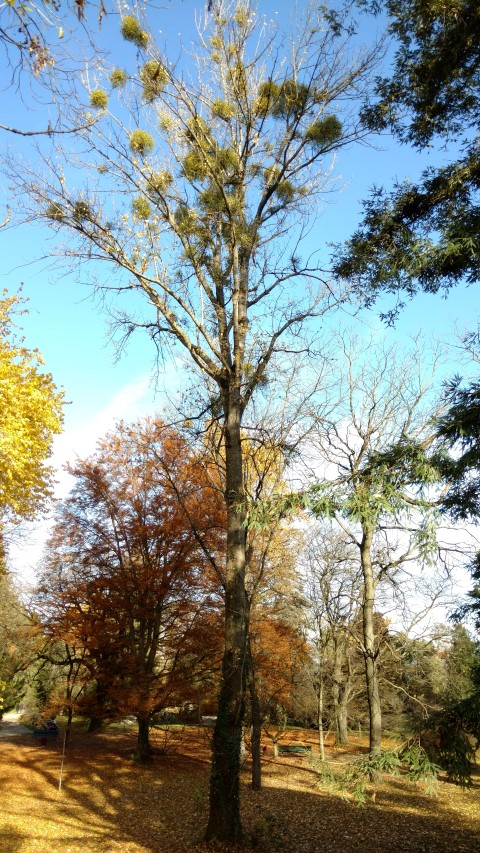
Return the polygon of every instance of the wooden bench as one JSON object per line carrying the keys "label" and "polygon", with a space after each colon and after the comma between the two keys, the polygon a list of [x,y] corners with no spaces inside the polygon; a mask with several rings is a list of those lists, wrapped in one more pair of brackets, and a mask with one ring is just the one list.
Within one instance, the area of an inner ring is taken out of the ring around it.
{"label": "wooden bench", "polygon": [[52,740],[58,737],[59,730],[57,726],[53,727],[49,727],[34,729],[32,733],[34,738],[40,740],[41,745],[46,745],[48,739]]}
{"label": "wooden bench", "polygon": [[311,746],[300,744],[277,744],[278,753],[279,755],[298,754],[302,755],[311,754],[312,750]]}

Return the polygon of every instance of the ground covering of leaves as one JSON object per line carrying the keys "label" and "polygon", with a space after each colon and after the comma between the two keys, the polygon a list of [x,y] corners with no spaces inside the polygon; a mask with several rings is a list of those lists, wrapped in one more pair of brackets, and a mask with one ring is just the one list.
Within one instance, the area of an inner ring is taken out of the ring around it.
{"label": "ground covering of leaves", "polygon": [[[92,736],[75,732],[66,751],[61,792],[59,786],[62,739],[42,747],[29,735],[0,741],[0,847],[3,853],[189,853],[212,851],[200,841],[207,817],[209,762],[208,733],[191,726],[170,736],[168,753],[157,753],[150,765],[139,767],[132,762],[133,736],[126,731]],[[396,777],[385,777],[381,783],[370,788],[368,804],[363,808],[318,786],[308,759],[291,756],[275,759],[268,745],[264,762],[264,789],[254,793],[249,786],[248,767],[243,779],[242,799],[243,819],[250,845],[261,852],[318,853],[337,851],[344,853],[380,853],[410,851],[417,853],[480,851],[480,776],[476,774],[474,787],[468,790],[440,781],[436,797],[426,793],[422,786]],[[314,732],[292,732],[283,742],[298,740],[314,743]],[[346,755],[329,748],[327,757],[335,763],[346,759]],[[348,750],[360,752],[366,748],[358,739]],[[164,735],[157,735],[157,747],[164,747]],[[226,848],[220,844],[213,849],[222,853]]]}

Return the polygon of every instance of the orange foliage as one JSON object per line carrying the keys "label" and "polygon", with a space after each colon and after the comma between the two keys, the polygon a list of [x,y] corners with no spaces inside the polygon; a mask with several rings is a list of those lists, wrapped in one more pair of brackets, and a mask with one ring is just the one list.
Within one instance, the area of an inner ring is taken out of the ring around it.
{"label": "orange foliage", "polygon": [[79,705],[94,715],[125,714],[147,717],[179,696],[179,684],[185,684],[185,661],[198,668],[197,693],[201,686],[199,659],[206,658],[202,643],[208,638],[216,602],[215,587],[223,558],[225,521],[222,497],[212,485],[208,473],[179,434],[157,420],[144,420],[129,426],[122,423],[100,443],[94,456],[68,467],[76,482],[70,495],[58,509],[55,527],[48,548],[45,571],[37,596],[37,611],[46,634],[53,640],[62,640],[82,663],[85,681],[95,680],[97,691],[82,690]]}

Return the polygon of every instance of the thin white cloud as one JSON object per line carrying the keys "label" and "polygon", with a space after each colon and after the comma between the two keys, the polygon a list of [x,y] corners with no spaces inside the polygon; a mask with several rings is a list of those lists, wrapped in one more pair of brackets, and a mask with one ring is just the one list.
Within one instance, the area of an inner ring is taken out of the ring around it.
{"label": "thin white cloud", "polygon": [[63,469],[68,462],[72,462],[77,458],[84,458],[90,456],[95,450],[97,442],[109,432],[119,420],[123,420],[131,422],[140,417],[153,413],[157,407],[151,385],[151,379],[149,374],[144,374],[127,384],[110,399],[103,408],[91,418],[83,422],[78,423],[67,429],[55,439],[54,450],[51,463],[58,473],[57,478],[56,497],[64,497],[71,485],[71,478]]}

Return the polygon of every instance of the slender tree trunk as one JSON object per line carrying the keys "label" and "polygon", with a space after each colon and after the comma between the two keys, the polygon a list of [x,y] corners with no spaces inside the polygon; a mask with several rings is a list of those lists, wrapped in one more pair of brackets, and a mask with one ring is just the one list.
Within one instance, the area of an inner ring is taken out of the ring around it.
{"label": "slender tree trunk", "polygon": [[379,755],[381,751],[381,732],[382,728],[380,694],[378,676],[378,666],[377,662],[378,652],[375,641],[374,616],[375,586],[371,561],[371,553],[373,530],[365,526],[361,544],[361,560],[364,584],[363,623],[363,636],[366,682],[369,713],[369,750],[371,755]]}
{"label": "slender tree trunk", "polygon": [[319,679],[317,703],[317,717],[319,740],[319,748],[321,760],[325,761],[324,733],[323,720],[324,690],[324,685],[323,670],[319,674]]}
{"label": "slender tree trunk", "polygon": [[337,709],[337,722],[338,744],[344,746],[348,745],[349,738],[348,737],[348,716],[347,705],[341,700]]}
{"label": "slender tree trunk", "polygon": [[257,692],[254,672],[250,649],[249,648],[248,657],[249,664],[248,669],[248,683],[250,699],[252,731],[251,738],[252,760],[252,790],[261,790],[262,785],[261,780],[261,710],[259,697]]}
{"label": "slender tree trunk", "polygon": [[336,740],[337,744],[344,746],[348,745],[348,703],[350,696],[350,689],[351,675],[349,666],[346,674],[344,670],[344,665],[348,660],[348,651],[345,650],[343,641],[337,640],[334,645],[334,661],[333,678],[332,695],[334,707],[336,734]]}
{"label": "slender tree trunk", "polygon": [[134,760],[141,763],[147,763],[151,758],[151,750],[149,738],[149,718],[137,717],[138,730],[136,750],[134,756]]}
{"label": "slender tree trunk", "polygon": [[225,601],[225,647],[222,665],[222,678],[218,703],[218,713],[212,741],[212,760],[210,782],[209,818],[205,836],[207,840],[214,839],[236,843],[242,839],[239,783],[246,672],[247,605],[245,589],[246,532],[245,523],[242,451],[240,429],[241,412],[238,391],[226,401],[225,446],[227,526]]}

